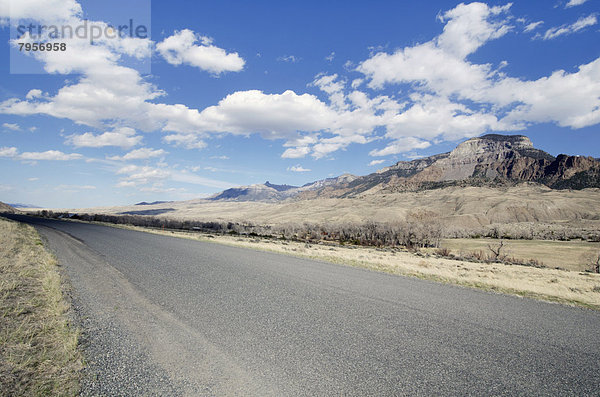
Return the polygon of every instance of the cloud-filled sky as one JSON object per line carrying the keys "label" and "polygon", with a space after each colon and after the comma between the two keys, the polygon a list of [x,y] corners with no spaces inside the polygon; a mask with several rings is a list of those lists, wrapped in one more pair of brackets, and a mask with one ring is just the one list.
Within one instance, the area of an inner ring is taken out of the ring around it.
{"label": "cloud-filled sky", "polygon": [[[201,198],[229,187],[263,182],[301,184],[348,172],[361,176],[393,163],[451,150],[460,141],[486,133],[526,134],[538,147],[556,155],[560,153],[600,156],[600,58],[598,0],[558,0],[551,2],[484,2],[462,3],[447,1],[410,2],[234,1],[207,2],[134,0],[128,2],[80,0],[0,0],[0,75],[0,201],[26,203],[55,207],[77,207],[126,204],[143,201]],[[35,26],[82,27],[101,33],[96,39],[52,36],[48,29],[37,37]],[[24,51],[19,43],[37,43],[65,44],[65,51]],[[139,28],[137,35],[115,33]]]}

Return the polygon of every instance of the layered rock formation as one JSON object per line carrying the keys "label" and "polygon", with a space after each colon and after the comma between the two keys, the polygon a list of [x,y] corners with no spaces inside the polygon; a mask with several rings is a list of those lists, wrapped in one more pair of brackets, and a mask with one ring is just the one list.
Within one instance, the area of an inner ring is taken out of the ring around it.
{"label": "layered rock formation", "polygon": [[600,161],[589,157],[561,155],[556,157],[536,148],[528,137],[521,135],[508,135],[490,134],[464,141],[450,152],[410,161],[402,161],[371,174],[360,177],[346,174],[336,178],[330,178],[307,184],[301,187],[269,184],[253,185],[230,189],[213,196],[210,200],[265,201],[275,201],[295,197],[302,199],[309,199],[321,197],[353,197],[360,194],[376,194],[380,193],[429,189],[453,185],[466,186],[494,186],[500,184],[513,184],[521,182],[534,182],[556,189],[580,189],[600,186]]}

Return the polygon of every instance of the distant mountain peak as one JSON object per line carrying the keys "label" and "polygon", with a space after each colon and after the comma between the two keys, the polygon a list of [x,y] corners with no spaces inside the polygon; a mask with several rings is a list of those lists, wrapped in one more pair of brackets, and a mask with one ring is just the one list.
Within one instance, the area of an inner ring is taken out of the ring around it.
{"label": "distant mountain peak", "polygon": [[485,140],[501,142],[507,142],[513,144],[525,144],[526,146],[533,147],[533,143],[531,141],[527,136],[523,135],[513,135],[491,134],[487,134],[479,137],[474,137],[469,140]]}
{"label": "distant mountain peak", "polygon": [[298,188],[297,186],[287,185],[280,185],[272,184],[268,181],[266,181],[263,185],[274,189],[278,191],[284,191],[292,189]]}
{"label": "distant mountain peak", "polygon": [[487,154],[502,153],[515,150],[529,150],[534,149],[533,143],[528,137],[521,135],[511,135],[490,134],[469,139],[459,144],[455,149],[450,152],[450,157],[467,157]]}
{"label": "distant mountain peak", "polygon": [[469,139],[461,143],[450,152],[408,161],[402,161],[368,175],[359,177],[350,174],[346,174],[305,184],[301,187],[272,184],[268,181],[261,185],[253,185],[230,189],[213,196],[211,200],[266,201],[275,201],[292,198],[305,199],[321,197],[350,197],[362,194],[375,194],[402,191],[412,191],[446,186],[450,184],[472,185],[527,182],[536,182],[555,189],[596,187],[600,187],[600,161],[590,157],[561,155],[555,157],[535,147],[527,136],[517,135],[488,134]]}

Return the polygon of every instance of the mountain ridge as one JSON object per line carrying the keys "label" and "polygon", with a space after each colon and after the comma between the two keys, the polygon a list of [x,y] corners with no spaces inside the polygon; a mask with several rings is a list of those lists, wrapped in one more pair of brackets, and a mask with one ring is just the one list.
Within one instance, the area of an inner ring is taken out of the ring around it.
{"label": "mountain ridge", "polygon": [[0,213],[9,213],[11,214],[18,213],[21,212],[17,210],[11,206],[2,202],[0,202]]}
{"label": "mountain ridge", "polygon": [[489,134],[469,139],[459,144],[452,151],[409,161],[399,161],[395,164],[363,176],[356,176],[349,174],[308,183],[300,187],[285,184],[281,185],[272,184],[268,181],[263,184],[257,184],[228,189],[207,198],[213,201],[225,200],[232,201],[279,201],[287,199],[339,198],[352,197],[363,194],[376,194],[437,188],[454,185],[465,186],[490,186],[528,182],[538,183],[554,189],[582,189],[592,187],[600,187],[600,161],[591,157],[573,156],[562,154],[555,157],[545,151],[535,148],[531,140],[525,135],[512,135]]}

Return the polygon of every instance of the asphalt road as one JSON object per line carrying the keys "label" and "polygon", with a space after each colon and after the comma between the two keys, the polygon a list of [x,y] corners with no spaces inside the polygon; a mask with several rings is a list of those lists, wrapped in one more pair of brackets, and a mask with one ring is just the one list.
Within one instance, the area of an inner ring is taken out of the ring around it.
{"label": "asphalt road", "polygon": [[572,396],[600,395],[600,313],[592,311],[385,274],[355,268],[267,253],[95,225],[11,216],[34,225],[57,256],[72,286],[73,303],[84,332],[84,345],[89,364],[82,394],[99,395],[301,395],[312,396],[483,395]]}

